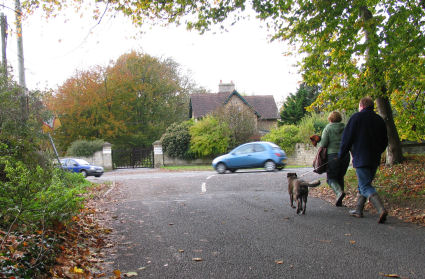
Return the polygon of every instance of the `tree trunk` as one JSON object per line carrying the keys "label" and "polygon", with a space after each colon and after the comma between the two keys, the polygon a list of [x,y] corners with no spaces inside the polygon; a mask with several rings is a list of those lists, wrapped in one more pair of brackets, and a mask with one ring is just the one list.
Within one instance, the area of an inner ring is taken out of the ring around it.
{"label": "tree trunk", "polygon": [[[386,153],[386,165],[391,166],[396,163],[400,163],[403,159],[401,144],[400,140],[394,121],[391,105],[388,97],[389,93],[386,87],[382,86],[380,89],[380,96],[376,100],[378,112],[384,120],[386,124],[388,137],[388,145]],[[368,44],[366,55],[366,59],[371,69],[375,74],[376,80],[374,86],[375,90],[381,84],[383,84],[380,79],[383,79],[383,73],[379,64],[377,65],[371,61],[371,57],[378,57],[378,48],[376,44],[377,41],[376,26],[372,21],[372,25],[369,25],[373,17],[372,12],[365,6],[360,7],[360,8],[360,16],[365,23],[365,28],[364,28],[366,40]]]}
{"label": "tree trunk", "polygon": [[386,153],[386,165],[391,166],[394,164],[402,162],[403,158],[401,144],[397,130],[395,125],[392,111],[390,103],[388,97],[378,97],[376,100],[378,112],[384,120],[386,124],[388,136],[388,145]]}

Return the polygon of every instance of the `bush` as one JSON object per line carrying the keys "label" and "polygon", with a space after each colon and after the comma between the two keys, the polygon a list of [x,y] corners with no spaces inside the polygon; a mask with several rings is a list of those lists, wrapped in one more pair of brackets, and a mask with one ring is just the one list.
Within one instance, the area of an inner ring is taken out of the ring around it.
{"label": "bush", "polygon": [[321,135],[322,132],[326,125],[329,123],[327,119],[328,115],[329,114],[313,114],[303,117],[298,125],[299,129],[298,137],[300,141],[298,142],[306,143],[310,143],[310,136],[314,134]]}
{"label": "bush", "polygon": [[230,131],[226,123],[221,122],[216,118],[212,116],[208,116],[195,123],[190,129],[191,138],[190,151],[195,154],[202,157],[211,157],[215,155],[223,154],[227,151],[230,141]]}
{"label": "bush", "polygon": [[4,155],[6,150],[10,150],[6,144],[2,143],[0,146],[0,163],[2,174],[2,178],[0,182],[0,226],[6,228],[12,224],[21,225],[28,227],[39,227],[57,222],[65,222],[72,216],[78,212],[82,205],[82,198],[79,196],[90,183],[84,179],[81,175],[66,172],[61,169],[52,167],[42,168],[38,165],[34,166],[23,161],[17,158],[16,153]]}
{"label": "bush", "polygon": [[92,156],[95,152],[103,150],[102,149],[105,141],[101,140],[88,141],[86,140],[77,140],[72,143],[66,152],[67,156],[85,157],[89,157]]}
{"label": "bush", "polygon": [[180,123],[175,123],[168,127],[166,131],[161,138],[162,146],[165,153],[169,156],[173,158],[187,159],[191,159],[196,156],[190,152],[190,142],[191,140],[190,129],[195,123],[191,120]]}
{"label": "bush", "polygon": [[284,125],[276,129],[271,130],[270,133],[269,133],[262,137],[263,142],[264,141],[269,141],[274,143],[278,145],[289,155],[293,153],[295,149],[295,144],[299,142],[299,129],[297,126],[293,125]]}

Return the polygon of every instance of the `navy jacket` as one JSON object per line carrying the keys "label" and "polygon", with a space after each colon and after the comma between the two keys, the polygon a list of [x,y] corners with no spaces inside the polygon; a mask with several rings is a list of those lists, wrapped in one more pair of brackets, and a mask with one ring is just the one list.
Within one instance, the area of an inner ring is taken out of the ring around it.
{"label": "navy jacket", "polygon": [[347,154],[350,150],[353,158],[353,167],[357,168],[360,167],[375,167],[379,166],[382,152],[384,152],[388,144],[388,141],[386,125],[383,119],[373,111],[373,108],[364,108],[363,110],[352,115],[345,128],[342,137],[342,141],[340,146],[339,155],[340,158]]}

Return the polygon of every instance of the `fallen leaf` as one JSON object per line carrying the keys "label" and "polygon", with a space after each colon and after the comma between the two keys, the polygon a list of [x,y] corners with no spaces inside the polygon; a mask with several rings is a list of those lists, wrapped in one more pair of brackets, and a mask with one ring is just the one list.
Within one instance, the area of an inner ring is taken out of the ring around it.
{"label": "fallen leaf", "polygon": [[142,267],[138,268],[138,270],[145,270],[147,268],[145,267]]}
{"label": "fallen leaf", "polygon": [[183,253],[185,251],[183,249],[179,249],[178,251],[179,253]]}
{"label": "fallen leaf", "polygon": [[351,234],[349,233],[347,233],[343,235],[347,236],[351,236]]}
{"label": "fallen leaf", "polygon": [[278,264],[283,264],[284,263],[283,260],[275,260],[275,263]]}
{"label": "fallen leaf", "polygon": [[203,259],[201,258],[192,258],[192,261],[198,261],[196,262],[203,261]]}
{"label": "fallen leaf", "polygon": [[84,270],[75,266],[71,271],[72,273],[79,274],[83,274],[84,271],[82,271]]}
{"label": "fallen leaf", "polygon": [[131,277],[139,275],[135,272],[128,272],[123,275],[126,277]]}
{"label": "fallen leaf", "polygon": [[115,270],[113,271],[114,275],[118,278],[121,277],[121,273],[120,270]]}
{"label": "fallen leaf", "polygon": [[381,276],[395,278],[400,278],[400,276],[396,274],[387,274],[380,272],[379,273],[380,277]]}
{"label": "fallen leaf", "polygon": [[355,244],[357,242],[353,240],[348,241],[351,243],[349,244]]}

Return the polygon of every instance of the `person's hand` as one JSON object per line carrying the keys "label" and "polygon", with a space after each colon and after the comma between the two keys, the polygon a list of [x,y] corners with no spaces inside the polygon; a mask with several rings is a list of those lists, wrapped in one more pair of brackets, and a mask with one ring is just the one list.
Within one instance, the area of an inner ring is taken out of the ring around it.
{"label": "person's hand", "polygon": [[318,135],[313,135],[310,137],[311,143],[312,141],[313,146],[317,146],[317,144],[321,139],[322,138]]}

